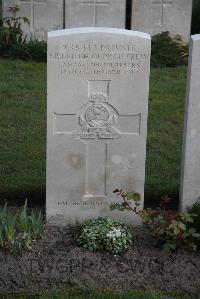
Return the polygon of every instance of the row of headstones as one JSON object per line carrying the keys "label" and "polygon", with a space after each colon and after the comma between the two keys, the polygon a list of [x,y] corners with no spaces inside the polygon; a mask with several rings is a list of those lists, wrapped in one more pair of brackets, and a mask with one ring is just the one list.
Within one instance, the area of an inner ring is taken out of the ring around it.
{"label": "row of headstones", "polygon": [[[116,188],[122,188],[127,191],[136,191],[142,195],[141,208],[143,208],[145,168],[147,125],[151,38],[148,34],[120,29],[102,28],[81,28],[49,32],[48,51],[48,104],[47,173],[47,216],[49,223],[60,225],[70,223],[100,216],[110,216],[118,218],[129,224],[133,223],[133,216],[128,212],[111,212],[109,206],[112,202],[116,202],[116,196],[111,192]],[[191,51],[188,81],[188,93],[186,109],[186,121],[184,149],[182,189],[181,201],[182,209],[196,201],[200,191],[200,56],[200,36],[194,36],[191,41]],[[139,219],[135,218],[135,223]]]}
{"label": "row of headstones", "polygon": [[[125,28],[126,18],[126,5],[127,0],[3,0],[3,16],[9,16],[8,10],[9,6],[15,4],[19,5],[20,9],[18,15],[27,17],[30,21],[30,26],[26,25],[23,26],[23,30],[30,36],[34,36],[40,39],[46,39],[47,32],[59,29],[68,28],[91,27],[102,27]],[[128,1],[132,4],[131,20],[131,29],[134,30],[148,33],[154,35],[163,31],[169,31],[172,36],[179,35],[185,40],[188,41],[190,33],[192,6],[192,0],[131,0]],[[127,9],[131,9],[131,7],[127,5]]]}

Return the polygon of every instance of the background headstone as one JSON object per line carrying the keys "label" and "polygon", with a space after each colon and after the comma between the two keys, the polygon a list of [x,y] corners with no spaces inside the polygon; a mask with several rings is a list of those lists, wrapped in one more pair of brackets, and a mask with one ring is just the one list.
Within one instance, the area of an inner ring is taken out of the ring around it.
{"label": "background headstone", "polygon": [[125,28],[126,16],[126,0],[66,0],[66,4],[65,25],[66,28],[91,27],[108,27]]}
{"label": "background headstone", "polygon": [[185,123],[183,143],[182,166],[181,184],[180,201],[180,209],[185,210],[187,206],[190,206],[194,203],[200,200],[200,35],[192,35],[190,42],[190,54],[188,74],[188,79],[187,94],[185,112]]}
{"label": "background headstone", "polygon": [[148,100],[150,61],[150,36],[147,34],[119,29],[93,28],[81,28],[58,31],[49,33],[48,46],[48,108],[47,169],[47,218],[50,223],[61,225],[100,216],[110,216],[119,218],[128,224],[133,223],[133,215],[129,212],[113,212],[109,210],[109,204],[117,199],[113,192],[115,188],[124,188],[124,190],[134,190],[142,194],[142,207],[143,205],[147,124]]}
{"label": "background headstone", "polygon": [[0,0],[0,17],[1,19],[3,15],[2,12],[2,0]]}
{"label": "background headstone", "polygon": [[184,41],[188,41],[189,39],[191,26],[192,6],[192,0],[133,0],[132,5],[132,29],[142,31],[154,35],[165,31],[169,31],[172,36],[180,35]]}
{"label": "background headstone", "polygon": [[47,40],[47,32],[52,30],[63,29],[63,0],[3,0],[3,16],[9,16],[11,15],[8,11],[9,6],[15,5],[15,4],[19,6],[20,10],[17,14],[17,16],[26,17],[30,20],[30,27],[28,24],[22,25],[22,28],[25,34],[29,37],[35,37],[40,40]]}
{"label": "background headstone", "polygon": [[169,31],[172,36],[179,35],[187,42],[189,38],[191,25],[192,5],[192,0],[132,0],[132,5],[130,0],[45,0],[3,0],[3,16],[9,16],[8,9],[9,5],[17,4],[20,8],[18,15],[27,17],[30,21],[31,25],[21,26],[29,38],[31,35],[41,39],[46,39],[47,32],[50,31],[65,28],[94,27],[101,27],[124,28],[130,28],[130,11],[132,6],[132,29],[135,30],[149,33],[154,35],[163,31]]}

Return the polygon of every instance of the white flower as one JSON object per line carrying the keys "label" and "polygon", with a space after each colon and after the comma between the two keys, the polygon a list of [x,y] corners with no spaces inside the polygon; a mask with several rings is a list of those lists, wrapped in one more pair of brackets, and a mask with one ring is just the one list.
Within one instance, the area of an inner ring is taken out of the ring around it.
{"label": "white flower", "polygon": [[115,240],[115,238],[117,238],[121,237],[122,234],[120,229],[119,228],[115,228],[111,230],[107,233],[106,237],[107,236],[109,238],[113,238],[111,239]]}

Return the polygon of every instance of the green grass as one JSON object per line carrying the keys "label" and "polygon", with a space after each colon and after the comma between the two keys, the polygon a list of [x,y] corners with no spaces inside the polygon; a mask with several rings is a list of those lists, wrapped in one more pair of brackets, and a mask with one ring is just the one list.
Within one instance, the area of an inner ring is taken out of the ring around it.
{"label": "green grass", "polygon": [[186,89],[186,81],[187,67],[179,67],[177,68],[172,68],[152,69],[151,72],[150,91],[149,110],[148,132],[147,149],[146,178],[146,186],[145,190],[146,194],[146,198],[156,198],[169,193],[175,198],[178,198],[179,189],[181,156],[182,138],[184,115],[184,105]]}
{"label": "green grass", "polygon": [[[46,125],[46,64],[29,62],[5,60],[0,59],[0,173],[0,199],[12,199],[19,202],[27,197],[32,200],[44,198],[45,186]],[[173,68],[151,69],[151,76],[147,151],[146,177],[145,196],[147,201],[154,200],[164,194],[169,193],[177,198],[179,190],[180,165],[184,104],[186,77],[186,67]]]}
{"label": "green grass", "polygon": [[0,142],[1,146],[0,155],[0,186],[1,198],[8,197],[14,198],[16,193],[18,198],[24,198],[34,191],[35,197],[40,196],[40,194],[45,188],[45,163],[46,129],[46,64],[33,63],[18,61],[0,60]]}
{"label": "green grass", "polygon": [[0,294],[0,299],[55,299],[194,299],[198,299],[198,297],[193,297],[181,295],[169,294],[153,292],[148,293],[150,292],[132,291],[121,292],[101,291],[85,290],[81,290],[69,289],[71,290],[61,291],[52,291],[47,293],[41,292],[35,293],[35,295],[33,294],[15,295],[17,294],[5,296],[1,296]]}

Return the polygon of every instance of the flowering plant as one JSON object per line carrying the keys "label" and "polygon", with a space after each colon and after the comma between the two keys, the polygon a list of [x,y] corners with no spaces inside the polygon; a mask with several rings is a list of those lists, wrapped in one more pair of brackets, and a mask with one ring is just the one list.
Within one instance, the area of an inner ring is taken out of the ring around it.
{"label": "flowering plant", "polygon": [[24,17],[18,17],[16,16],[17,12],[21,9],[16,5],[14,5],[9,7],[8,12],[12,14],[12,16],[9,16],[4,18],[0,20],[0,39],[1,43],[0,50],[7,46],[11,46],[25,44],[26,40],[26,35],[23,34],[23,30],[21,28],[22,23],[30,25],[28,18]]}
{"label": "flowering plant", "polygon": [[127,249],[130,244],[131,244],[132,240],[132,236],[128,228],[119,221],[108,218],[99,218],[95,219],[92,219],[85,222],[82,227],[80,236],[78,242],[80,245],[92,251],[102,250],[106,250],[113,253],[119,253]]}

